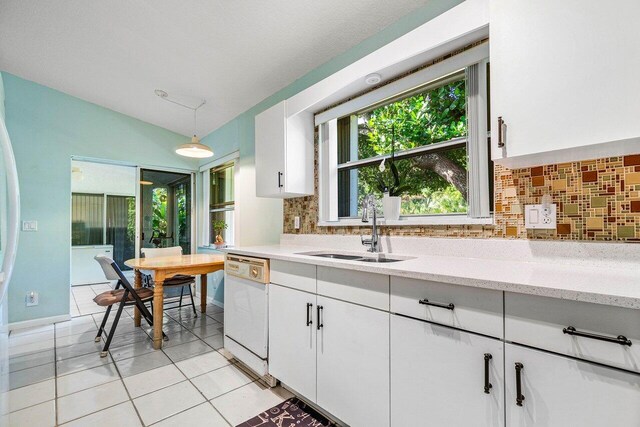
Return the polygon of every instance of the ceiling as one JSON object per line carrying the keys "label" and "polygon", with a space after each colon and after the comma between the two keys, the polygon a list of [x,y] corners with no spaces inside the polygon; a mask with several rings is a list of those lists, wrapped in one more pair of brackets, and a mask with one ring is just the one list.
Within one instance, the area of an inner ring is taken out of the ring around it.
{"label": "ceiling", "polygon": [[193,133],[193,112],[162,100],[154,94],[154,89],[162,89],[183,102],[192,102],[199,97],[208,101],[198,112],[198,134],[205,135],[317,67],[369,37],[430,0],[192,0],[187,2],[175,0],[118,0],[96,1],[76,0],[54,1],[30,0],[0,0],[0,69],[77,97],[185,135]]}

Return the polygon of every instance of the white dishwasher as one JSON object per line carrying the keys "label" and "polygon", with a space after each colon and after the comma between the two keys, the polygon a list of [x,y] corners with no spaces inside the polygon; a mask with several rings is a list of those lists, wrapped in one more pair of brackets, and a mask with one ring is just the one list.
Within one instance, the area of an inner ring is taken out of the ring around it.
{"label": "white dishwasher", "polygon": [[268,300],[269,260],[248,257],[231,254],[227,254],[225,260],[224,303],[224,347],[235,357],[270,383],[272,382],[268,376]]}

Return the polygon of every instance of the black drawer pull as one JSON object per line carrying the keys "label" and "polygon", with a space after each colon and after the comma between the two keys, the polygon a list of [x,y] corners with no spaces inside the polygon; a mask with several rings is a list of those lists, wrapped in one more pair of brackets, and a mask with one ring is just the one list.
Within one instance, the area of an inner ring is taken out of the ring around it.
{"label": "black drawer pull", "polygon": [[518,362],[515,363],[516,379],[516,405],[519,406],[523,406],[523,402],[526,398],[522,395],[521,378],[521,372],[523,368],[524,367],[522,363]]}
{"label": "black drawer pull", "polygon": [[314,304],[308,303],[307,302],[306,325],[306,326],[310,326],[312,324],[311,315],[311,309],[313,305]]}
{"label": "black drawer pull", "polygon": [[317,320],[318,324],[317,325],[317,330],[319,330],[324,326],[322,320],[321,314],[323,309],[323,306],[319,306],[321,305],[317,306]]}
{"label": "black drawer pull", "polygon": [[489,363],[493,356],[489,353],[485,353],[484,356],[484,393],[489,394],[490,394],[490,389],[492,388],[492,384],[490,383],[489,376]]}
{"label": "black drawer pull", "polygon": [[419,300],[419,304],[420,304],[437,307],[446,309],[450,310],[454,310],[455,307],[453,303],[445,304],[447,303],[430,302],[427,298]]}
{"label": "black drawer pull", "polygon": [[622,345],[631,346],[632,342],[624,336],[620,335],[616,337],[612,337],[584,332],[578,331],[573,326],[569,326],[563,329],[563,333],[570,335],[577,336],[599,340],[618,344]]}
{"label": "black drawer pull", "polygon": [[281,182],[281,178],[283,174],[282,172],[278,172],[278,188],[282,188],[283,186]]}

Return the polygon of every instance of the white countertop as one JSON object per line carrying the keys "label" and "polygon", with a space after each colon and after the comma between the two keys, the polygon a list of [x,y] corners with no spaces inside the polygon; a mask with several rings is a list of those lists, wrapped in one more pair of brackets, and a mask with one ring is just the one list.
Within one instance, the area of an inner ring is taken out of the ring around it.
{"label": "white countertop", "polygon": [[[229,248],[221,251],[240,255],[297,262],[344,269],[435,281],[452,284],[528,294],[631,308],[640,309],[640,260],[637,268],[590,266],[569,264],[475,258],[452,256],[418,255],[413,259],[397,262],[380,264],[340,260],[303,255],[299,252],[328,251],[334,253],[346,253],[342,251],[328,248],[281,244],[276,245]],[[365,252],[356,252],[360,255],[367,256],[373,255]],[[405,257],[410,254],[401,253],[397,257]],[[391,258],[397,254],[385,254]]]}

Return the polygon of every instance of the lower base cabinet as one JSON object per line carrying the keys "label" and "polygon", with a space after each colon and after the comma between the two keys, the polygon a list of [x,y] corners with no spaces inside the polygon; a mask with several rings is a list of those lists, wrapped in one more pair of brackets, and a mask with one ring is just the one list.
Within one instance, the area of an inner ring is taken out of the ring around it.
{"label": "lower base cabinet", "polygon": [[269,284],[269,373],[283,382],[305,398],[315,403],[316,397],[316,325],[314,319],[316,295],[276,285]]}
{"label": "lower base cabinet", "polygon": [[504,426],[504,408],[503,343],[498,340],[392,314],[391,321],[391,427],[422,426]]}
{"label": "lower base cabinet", "polygon": [[324,297],[318,296],[317,301],[319,309],[317,347],[317,404],[352,427],[385,427],[389,425],[389,313]]}
{"label": "lower base cabinet", "polygon": [[640,375],[581,361],[567,357],[506,343],[505,355],[506,413],[508,426],[537,426],[562,427],[569,426],[592,427],[601,426],[640,426]]}

